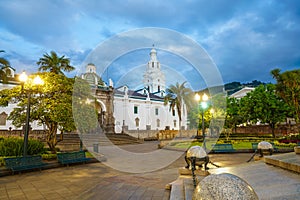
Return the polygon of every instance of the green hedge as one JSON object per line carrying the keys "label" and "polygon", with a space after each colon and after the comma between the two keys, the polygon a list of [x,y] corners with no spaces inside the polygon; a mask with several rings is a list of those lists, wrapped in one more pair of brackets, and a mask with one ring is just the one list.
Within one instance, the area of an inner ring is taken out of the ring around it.
{"label": "green hedge", "polygon": [[42,154],[42,159],[45,160],[56,160],[57,158],[57,154],[45,153],[47,154]]}
{"label": "green hedge", "polygon": [[[23,150],[24,140],[20,138],[17,138],[12,137],[8,138],[4,138],[0,139],[0,156],[22,156],[23,154]],[[40,154],[44,152],[44,144],[38,140],[30,139],[28,141],[27,155],[33,155]]]}

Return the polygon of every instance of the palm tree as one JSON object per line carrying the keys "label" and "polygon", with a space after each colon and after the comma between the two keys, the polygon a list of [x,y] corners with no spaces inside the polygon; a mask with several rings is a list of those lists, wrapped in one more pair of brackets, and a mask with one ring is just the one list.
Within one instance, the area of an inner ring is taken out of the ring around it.
{"label": "palm tree", "polygon": [[59,57],[53,50],[52,52],[51,50],[50,55],[46,53],[47,54],[44,54],[42,58],[41,57],[37,63],[39,66],[38,70],[41,71],[49,71],[56,74],[62,74],[64,75],[63,71],[69,72],[75,69],[74,67],[70,65],[70,60],[64,56]]}
{"label": "palm tree", "polygon": [[170,111],[174,111],[176,109],[178,114],[179,122],[179,131],[181,127],[182,116],[182,112],[183,104],[185,104],[187,109],[191,108],[192,104],[192,97],[193,93],[191,89],[184,86],[186,82],[184,82],[181,84],[180,85],[177,81],[176,85],[170,85],[169,88],[167,88],[166,92],[167,94],[164,99],[164,105],[170,104]]}
{"label": "palm tree", "polygon": [[[0,57],[0,80],[2,80],[4,84],[5,83],[7,82],[7,76],[6,71],[5,69],[10,66],[10,65],[9,61],[4,58]],[[0,50],[0,53],[6,52],[4,50]]]}

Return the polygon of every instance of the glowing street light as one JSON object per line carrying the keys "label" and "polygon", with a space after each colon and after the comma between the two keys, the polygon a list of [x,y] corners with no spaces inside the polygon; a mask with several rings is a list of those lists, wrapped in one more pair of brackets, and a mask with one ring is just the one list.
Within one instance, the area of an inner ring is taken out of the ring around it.
{"label": "glowing street light", "polygon": [[[28,140],[29,131],[30,111],[30,101],[32,90],[28,89],[25,89],[24,86],[27,82],[31,81],[28,77],[24,70],[19,77],[20,82],[21,80],[22,88],[22,92],[25,91],[26,91],[27,95],[27,103],[26,120],[25,124],[24,141],[23,156],[27,156],[27,152]],[[41,85],[44,83],[42,79],[38,76],[37,76],[33,79],[32,83],[35,85]]]}
{"label": "glowing street light", "polygon": [[[203,143],[203,147],[206,151],[205,135],[204,118],[204,112],[207,107],[208,107],[208,103],[207,102],[209,98],[205,93],[201,96],[198,94],[195,95],[195,99],[198,103],[200,102],[199,110],[201,106],[202,122],[202,129]],[[198,132],[198,128],[197,131],[197,138],[199,138]],[[199,119],[199,125],[200,123],[200,117]]]}

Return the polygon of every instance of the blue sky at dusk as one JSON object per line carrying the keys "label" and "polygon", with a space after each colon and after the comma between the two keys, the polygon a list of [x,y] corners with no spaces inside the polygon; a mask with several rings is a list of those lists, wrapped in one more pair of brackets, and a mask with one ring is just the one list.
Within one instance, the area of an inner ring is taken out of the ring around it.
{"label": "blue sky at dusk", "polygon": [[[128,1],[114,0],[109,1],[97,0],[1,0],[0,5],[0,49],[6,51],[0,55],[8,60],[18,73],[24,70],[31,72],[36,72],[38,67],[36,63],[41,56],[53,50],[59,54],[70,58],[72,64],[78,70],[68,75],[72,76],[79,72],[85,59],[93,49],[106,40],[122,32],[145,27],[154,27],[170,29],[186,35],[201,45],[210,56],[218,68],[225,83],[233,81],[248,82],[258,80],[266,82],[273,81],[269,71],[277,67],[284,71],[300,68],[300,1],[294,0],[278,1],[266,0],[243,1],[239,0],[220,0],[204,1],[200,0],[176,1],[161,1],[157,0],[147,1],[132,0]],[[126,66],[125,72],[143,63],[138,62],[126,63],[126,59],[120,58],[119,65]],[[143,51],[137,54],[142,62],[150,58],[147,52],[143,58]],[[165,59],[166,53],[161,50],[161,59]],[[193,89],[201,89],[202,85],[198,85]],[[134,60],[136,57],[129,56],[128,60]],[[167,62],[169,67],[175,63]],[[191,74],[191,82],[195,81]],[[170,59],[175,57],[170,55]]]}

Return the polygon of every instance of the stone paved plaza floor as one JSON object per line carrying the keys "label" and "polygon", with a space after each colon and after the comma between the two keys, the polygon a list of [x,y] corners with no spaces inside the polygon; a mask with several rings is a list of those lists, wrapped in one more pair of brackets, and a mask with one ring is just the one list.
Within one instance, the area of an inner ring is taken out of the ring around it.
{"label": "stone paved plaza floor", "polygon": [[[137,199],[169,199],[169,191],[165,189],[165,185],[177,179],[178,175],[178,168],[186,165],[182,156],[166,168],[149,173],[138,174],[126,173],[118,171],[106,166],[104,163],[97,163],[74,165],[67,167],[57,168],[39,171],[30,172],[8,176],[0,177],[0,199],[53,199],[57,200],[64,199],[97,199],[102,200],[112,199],[116,200]],[[223,167],[227,167],[246,162],[252,154],[242,153],[237,154],[218,154],[210,155],[211,160],[215,163]],[[138,146],[139,152],[145,152],[153,150],[157,148],[157,142],[147,142]],[[130,145],[121,147],[129,151],[134,151],[137,146]]]}

